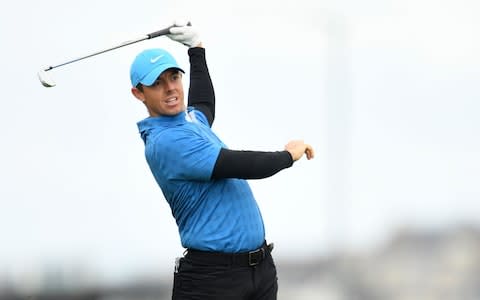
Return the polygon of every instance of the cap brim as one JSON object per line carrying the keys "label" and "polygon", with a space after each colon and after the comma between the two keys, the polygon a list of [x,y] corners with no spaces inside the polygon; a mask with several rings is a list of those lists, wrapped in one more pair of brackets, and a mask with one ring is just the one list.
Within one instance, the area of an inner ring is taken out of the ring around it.
{"label": "cap brim", "polygon": [[154,69],[141,80],[140,83],[147,86],[151,86],[161,74],[165,71],[169,69],[176,69],[182,72],[182,73],[186,73],[183,70],[176,65],[172,64],[163,64]]}

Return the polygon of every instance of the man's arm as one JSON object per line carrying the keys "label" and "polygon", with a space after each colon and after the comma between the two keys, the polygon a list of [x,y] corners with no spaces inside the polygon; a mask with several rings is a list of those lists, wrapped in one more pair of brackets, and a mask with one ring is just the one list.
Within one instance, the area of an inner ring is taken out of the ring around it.
{"label": "man's arm", "polygon": [[287,151],[271,152],[249,151],[239,151],[222,148],[216,161],[214,169],[211,178],[214,179],[230,178],[249,179],[260,179],[269,177],[286,168],[292,166],[293,162],[292,156]]}
{"label": "man's arm", "polygon": [[190,84],[188,96],[188,106],[193,106],[202,112],[206,117],[210,126],[212,126],[215,116],[215,97],[213,85],[211,80],[206,62],[205,53],[205,49],[200,45],[194,48],[189,48],[188,52],[190,61]]}
{"label": "man's arm", "polygon": [[239,151],[222,148],[217,158],[211,177],[213,179],[233,178],[246,179],[260,179],[269,177],[284,169],[292,166],[294,162],[298,160],[305,154],[310,161],[314,156],[314,152],[312,147],[300,140],[295,140],[289,142],[285,147],[284,151],[269,152],[253,151]]}
{"label": "man's arm", "polygon": [[181,43],[189,47],[188,52],[190,63],[190,84],[188,96],[188,106],[192,106],[201,111],[206,117],[210,126],[212,126],[215,115],[215,100],[214,89],[206,63],[205,52],[198,31],[185,20],[180,20],[175,22],[173,27],[170,28],[170,33],[168,37],[173,40]]}

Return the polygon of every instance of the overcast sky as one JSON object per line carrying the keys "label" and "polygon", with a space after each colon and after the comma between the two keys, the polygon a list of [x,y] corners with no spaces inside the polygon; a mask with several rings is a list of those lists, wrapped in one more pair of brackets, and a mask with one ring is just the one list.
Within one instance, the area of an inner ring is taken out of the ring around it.
{"label": "overcast sky", "polygon": [[135,55],[146,47],[162,47],[172,52],[184,69],[188,69],[187,48],[164,37],[136,44],[48,72],[58,85],[46,90],[35,77],[39,69],[90,53],[168,26],[178,17],[190,18],[201,33],[217,98],[217,117],[213,128],[230,148],[249,150],[281,150],[289,140],[300,138],[314,146],[317,156],[313,161],[300,160],[293,167],[265,180],[250,181],[264,217],[268,239],[275,242],[278,259],[299,256],[324,255],[339,247],[362,249],[379,245],[401,227],[443,228],[467,222],[479,225],[480,119],[480,54],[479,22],[480,4],[473,0],[462,0],[272,1],[139,1],[133,2],[78,0],[13,1],[0,12],[1,61],[3,94],[0,112],[1,143],[0,167],[0,272],[16,274],[54,264],[66,265],[74,263],[89,266],[107,279],[119,280],[143,271],[171,272],[174,257],[182,253],[175,222],[147,166],[135,123],[147,116],[144,106],[130,95],[129,66]]}

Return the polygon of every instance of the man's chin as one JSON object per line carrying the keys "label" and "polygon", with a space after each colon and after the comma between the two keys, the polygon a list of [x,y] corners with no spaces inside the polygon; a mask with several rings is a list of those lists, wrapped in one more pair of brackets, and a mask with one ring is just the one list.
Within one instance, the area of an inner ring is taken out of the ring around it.
{"label": "man's chin", "polygon": [[177,115],[185,111],[186,108],[184,107],[180,107],[182,108],[178,108],[170,110],[167,113],[166,111],[166,115],[173,116]]}
{"label": "man's chin", "polygon": [[159,110],[151,111],[150,114],[151,117],[164,116],[174,116],[185,111],[186,109],[185,105],[180,107],[177,107],[169,109],[164,109],[160,111]]}

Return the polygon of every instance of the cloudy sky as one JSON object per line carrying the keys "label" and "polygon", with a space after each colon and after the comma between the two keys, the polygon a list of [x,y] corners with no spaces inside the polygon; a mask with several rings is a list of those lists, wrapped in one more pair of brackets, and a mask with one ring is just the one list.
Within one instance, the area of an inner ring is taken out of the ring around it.
{"label": "cloudy sky", "polygon": [[376,247],[401,227],[444,228],[464,223],[479,225],[480,134],[480,74],[479,3],[473,0],[266,1],[160,1],[141,0],[134,2],[45,0],[12,2],[0,12],[1,57],[3,97],[0,114],[2,144],[0,159],[0,273],[16,274],[50,265],[85,264],[109,280],[121,280],[145,271],[170,272],[174,257],[182,253],[175,223],[144,159],[142,142],[137,132],[136,122],[146,117],[145,108],[130,95],[128,70],[134,56],[146,47],[162,47],[172,52],[183,67],[188,68],[187,48],[163,37],[130,46],[51,71],[58,86],[44,89],[35,76],[41,68],[85,55],[170,25],[177,17],[189,18],[200,30],[217,96],[217,116],[214,129],[232,149],[281,150],[289,140],[300,138],[314,146],[318,157],[311,161],[302,160],[272,178],[251,182],[265,220],[268,239],[276,243],[276,255],[279,259],[299,256],[325,255],[342,246],[352,250]]}

